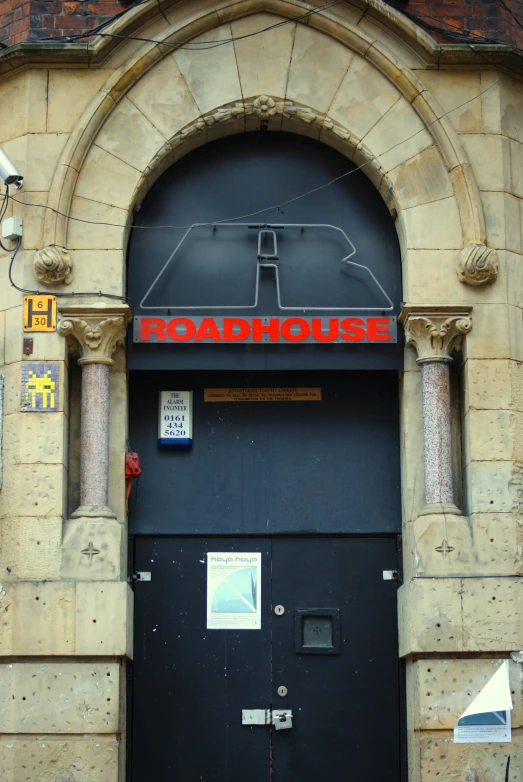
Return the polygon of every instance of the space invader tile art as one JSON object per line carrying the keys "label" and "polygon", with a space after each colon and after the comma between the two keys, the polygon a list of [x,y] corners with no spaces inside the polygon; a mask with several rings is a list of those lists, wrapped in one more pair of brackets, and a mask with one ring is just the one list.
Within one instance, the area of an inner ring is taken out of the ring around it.
{"label": "space invader tile art", "polygon": [[21,412],[57,412],[59,404],[59,364],[48,362],[23,362],[21,376]]}

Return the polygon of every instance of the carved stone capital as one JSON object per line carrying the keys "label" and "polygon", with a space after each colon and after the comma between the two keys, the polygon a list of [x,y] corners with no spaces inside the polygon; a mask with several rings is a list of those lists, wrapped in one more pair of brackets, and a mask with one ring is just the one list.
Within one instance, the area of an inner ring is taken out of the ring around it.
{"label": "carved stone capital", "polygon": [[419,306],[405,305],[400,316],[400,322],[404,325],[406,340],[406,344],[415,347],[418,355],[417,363],[424,363],[433,361],[452,362],[451,352],[460,338],[471,330],[472,322],[470,315],[473,307],[453,307]]}
{"label": "carved stone capital", "polygon": [[78,360],[79,365],[92,364],[100,364],[113,365],[112,356],[117,346],[124,343],[126,330],[126,326],[130,319],[130,311],[128,307],[123,305],[118,307],[101,308],[81,306],[64,306],[61,310],[62,317],[58,325],[58,330],[61,335],[66,337],[71,336],[79,348],[82,357]]}
{"label": "carved stone capital", "polygon": [[65,247],[55,246],[43,246],[35,255],[33,264],[35,274],[38,280],[47,285],[69,284],[73,281],[72,268],[72,263],[69,253]]}
{"label": "carved stone capital", "polygon": [[482,244],[472,243],[463,248],[459,256],[457,266],[458,276],[461,282],[471,285],[476,286],[492,283],[496,280],[498,273],[498,262],[496,250],[488,247]]}

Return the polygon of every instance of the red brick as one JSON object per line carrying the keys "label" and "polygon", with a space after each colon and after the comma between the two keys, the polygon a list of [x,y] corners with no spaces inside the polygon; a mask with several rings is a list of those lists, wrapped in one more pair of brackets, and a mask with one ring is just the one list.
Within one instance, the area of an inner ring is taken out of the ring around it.
{"label": "red brick", "polygon": [[99,3],[89,3],[87,7],[88,12],[92,14],[99,15],[104,15],[111,16],[120,13],[123,9],[125,7],[118,3],[111,2],[105,3]]}
{"label": "red brick", "polygon": [[441,5],[433,7],[433,14],[435,18],[444,17],[463,17],[469,16],[469,12],[470,8],[465,5]]}
{"label": "red brick", "polygon": [[14,36],[19,33],[29,30],[29,20],[26,18],[12,23],[10,28],[10,32],[12,36]]}
{"label": "red brick", "polygon": [[41,17],[41,27],[45,28],[46,29],[54,29],[55,25],[55,21],[56,17],[50,15],[46,15]]}
{"label": "red brick", "polygon": [[31,5],[31,9],[32,13],[51,14],[58,14],[62,13],[63,9],[63,3],[55,1],[56,2],[44,2],[32,0]]}
{"label": "red brick", "polygon": [[73,28],[77,31],[88,27],[88,23],[92,17],[80,16],[71,16],[61,15],[56,17],[56,28],[65,29]]}
{"label": "red brick", "polygon": [[66,15],[81,14],[84,9],[82,3],[78,2],[64,2],[63,9]]}
{"label": "red brick", "polygon": [[12,9],[12,0],[4,0],[4,2],[0,2],[0,20],[3,15],[4,14],[8,12]]}

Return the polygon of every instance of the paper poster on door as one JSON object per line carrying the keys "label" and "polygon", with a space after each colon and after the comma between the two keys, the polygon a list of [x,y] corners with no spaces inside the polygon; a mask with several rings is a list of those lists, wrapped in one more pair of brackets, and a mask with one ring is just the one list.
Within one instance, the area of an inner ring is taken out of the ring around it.
{"label": "paper poster on door", "polygon": [[207,556],[207,629],[220,629],[243,630],[261,629],[261,553],[209,552]]}
{"label": "paper poster on door", "polygon": [[458,720],[454,729],[454,743],[499,743],[511,741],[511,711],[513,707],[510,690],[508,661],[505,661],[491,678]]}

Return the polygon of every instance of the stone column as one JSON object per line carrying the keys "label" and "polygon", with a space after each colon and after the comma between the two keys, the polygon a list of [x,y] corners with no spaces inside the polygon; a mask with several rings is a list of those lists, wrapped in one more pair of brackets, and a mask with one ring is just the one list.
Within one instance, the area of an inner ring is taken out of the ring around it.
{"label": "stone column", "polygon": [[61,308],[62,318],[57,326],[61,335],[73,337],[81,355],[78,361],[82,368],[81,456],[80,507],[72,514],[72,518],[117,518],[108,505],[109,435],[109,394],[110,368],[114,363],[112,356],[117,346],[124,343],[126,323],[129,319],[129,308],[125,306],[99,308],[78,305]]}
{"label": "stone column", "polygon": [[[112,357],[116,347],[124,342],[127,322],[131,319],[129,308],[123,305],[111,306],[67,305],[60,309],[62,317],[57,328],[61,335],[72,338],[80,354],[78,361],[82,369],[80,501],[80,505],[65,523],[63,537],[61,575],[62,579],[89,581],[119,580],[124,568],[124,538],[122,526],[108,503],[109,486],[110,404],[110,384]],[[122,466],[122,486],[124,477]]]}
{"label": "stone column", "polygon": [[422,402],[424,451],[425,507],[423,514],[447,513],[458,515],[462,512],[456,506],[453,486],[450,385],[449,378],[449,365],[453,360],[450,354],[459,339],[471,329],[470,307],[448,307],[442,308],[434,306],[419,307],[406,305],[399,320],[404,324],[407,345],[415,346],[418,355],[417,362],[421,367],[422,379]]}

